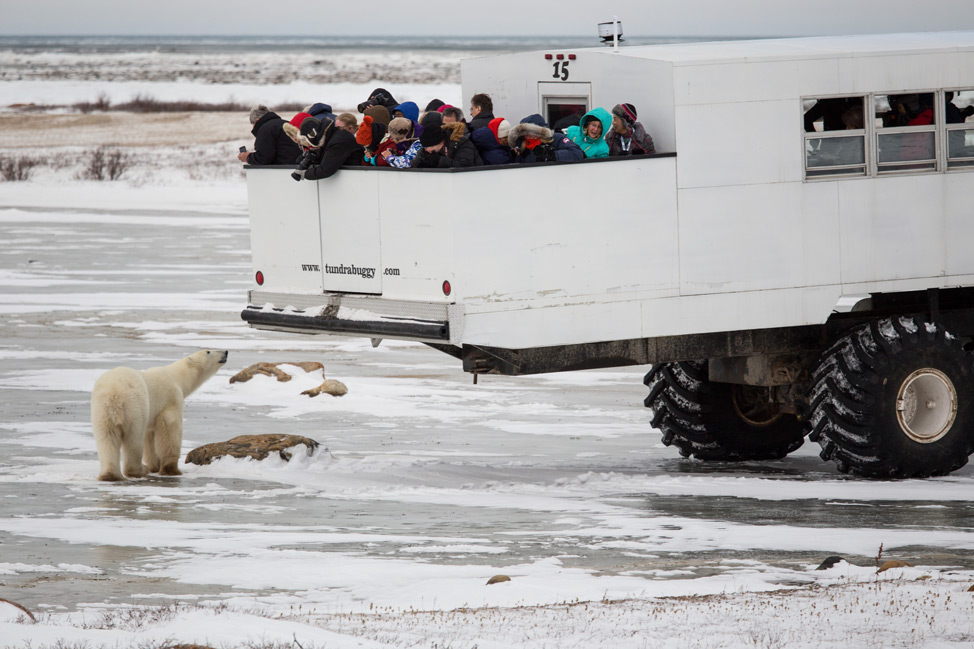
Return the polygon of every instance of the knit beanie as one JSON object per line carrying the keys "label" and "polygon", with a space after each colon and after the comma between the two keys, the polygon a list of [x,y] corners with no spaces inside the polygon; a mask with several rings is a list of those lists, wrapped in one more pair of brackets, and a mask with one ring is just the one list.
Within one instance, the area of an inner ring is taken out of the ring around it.
{"label": "knit beanie", "polygon": [[498,141],[507,137],[511,129],[511,125],[505,118],[495,118],[488,123],[488,126],[495,136]]}
{"label": "knit beanie", "polygon": [[445,141],[445,134],[442,127],[430,125],[429,127],[425,128],[419,138],[420,144],[424,147],[436,146]]}
{"label": "knit beanie", "polygon": [[358,144],[367,147],[371,144],[372,136],[372,130],[373,118],[369,115],[365,114],[357,130],[355,139]]}
{"label": "knit beanie", "polygon": [[299,128],[302,123],[306,118],[311,117],[310,113],[306,112],[298,112],[289,122],[291,125]]}
{"label": "knit beanie", "polygon": [[420,119],[420,123],[424,128],[441,126],[443,122],[442,114],[435,111],[426,112]]}
{"label": "knit beanie", "polygon": [[266,105],[258,104],[253,106],[250,112],[249,117],[251,125],[255,125],[258,120],[270,111],[269,110]]}
{"label": "knit beanie", "polygon": [[612,110],[612,114],[619,117],[621,119],[630,127],[635,124],[637,118],[637,114],[635,106],[628,103],[623,103],[615,106]]}
{"label": "knit beanie", "polygon": [[388,110],[385,106],[379,105],[375,105],[367,108],[364,112],[365,115],[372,117],[373,121],[388,127],[391,118]]}
{"label": "knit beanie", "polygon": [[435,109],[437,110],[436,111],[442,114],[447,108],[453,108],[453,106],[448,104],[444,104]]}
{"label": "knit beanie", "polygon": [[406,139],[410,132],[412,125],[409,119],[398,117],[391,120],[388,126],[389,138],[395,142],[400,142]]}

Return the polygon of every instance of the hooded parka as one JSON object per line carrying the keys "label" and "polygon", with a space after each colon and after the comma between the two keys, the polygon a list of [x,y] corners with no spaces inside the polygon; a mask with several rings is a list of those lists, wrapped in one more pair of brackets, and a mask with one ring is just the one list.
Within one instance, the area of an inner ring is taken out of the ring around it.
{"label": "hooded parka", "polygon": [[[580,125],[568,127],[565,134],[581,148],[587,158],[609,157],[609,147],[604,138],[611,128],[612,122],[612,116],[605,108],[597,107],[586,113],[580,121]],[[602,123],[602,134],[597,138],[590,138],[583,132],[582,125],[586,124],[590,116],[597,118]]]}

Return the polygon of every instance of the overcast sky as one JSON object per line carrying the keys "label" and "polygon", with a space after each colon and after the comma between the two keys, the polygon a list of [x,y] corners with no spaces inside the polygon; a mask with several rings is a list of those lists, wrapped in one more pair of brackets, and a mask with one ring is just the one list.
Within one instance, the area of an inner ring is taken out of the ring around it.
{"label": "overcast sky", "polygon": [[635,36],[728,36],[809,35],[974,29],[974,0],[571,0],[536,2],[521,0],[422,0],[415,2],[380,0],[313,0],[309,2],[277,2],[273,0],[0,0],[0,35],[110,34],[115,35],[179,34],[237,35],[256,34],[279,35],[595,35],[597,24],[618,15],[626,33]]}

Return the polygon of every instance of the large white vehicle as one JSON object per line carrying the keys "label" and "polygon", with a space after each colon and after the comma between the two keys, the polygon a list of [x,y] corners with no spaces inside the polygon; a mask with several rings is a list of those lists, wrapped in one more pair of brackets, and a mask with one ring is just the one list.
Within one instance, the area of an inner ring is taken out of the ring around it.
{"label": "large white vehicle", "polygon": [[580,162],[449,170],[346,168],[324,181],[295,183],[288,168],[248,168],[254,282],[243,318],[259,329],[417,340],[457,357],[467,372],[513,375],[649,363],[647,404],[665,443],[702,460],[780,459],[810,437],[841,470],[878,478],[944,475],[966,464],[974,442],[974,107],[974,32],[941,33],[702,43],[509,54],[462,61],[463,97],[482,91],[492,96],[495,114],[513,121],[538,112],[549,122],[599,106],[633,103],[659,153]]}

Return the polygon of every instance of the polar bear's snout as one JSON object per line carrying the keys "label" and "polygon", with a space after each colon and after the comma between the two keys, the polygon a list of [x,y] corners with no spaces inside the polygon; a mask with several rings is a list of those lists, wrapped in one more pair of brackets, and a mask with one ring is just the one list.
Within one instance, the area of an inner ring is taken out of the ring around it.
{"label": "polar bear's snout", "polygon": [[207,352],[208,354],[212,353],[221,355],[220,360],[217,362],[220,364],[226,364],[228,357],[228,351],[222,351],[208,350]]}

